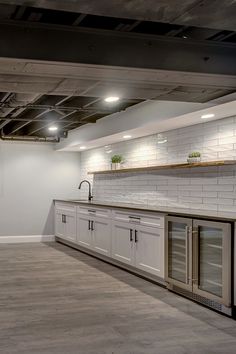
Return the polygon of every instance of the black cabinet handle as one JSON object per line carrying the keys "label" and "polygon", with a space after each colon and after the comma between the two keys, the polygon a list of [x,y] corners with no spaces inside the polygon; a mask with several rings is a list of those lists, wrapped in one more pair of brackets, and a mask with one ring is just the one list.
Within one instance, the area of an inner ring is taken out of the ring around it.
{"label": "black cabinet handle", "polygon": [[91,229],[90,224],[90,222],[92,221],[88,220],[88,230],[90,230]]}
{"label": "black cabinet handle", "polygon": [[133,231],[134,230],[130,229],[130,242],[134,241],[133,240]]}
{"label": "black cabinet handle", "polygon": [[66,215],[62,214],[62,223],[66,223]]}
{"label": "black cabinet handle", "polygon": [[138,241],[138,239],[137,235],[138,231],[136,229],[135,231],[135,243],[139,242]]}
{"label": "black cabinet handle", "polygon": [[94,231],[94,221],[91,221],[91,230]]}

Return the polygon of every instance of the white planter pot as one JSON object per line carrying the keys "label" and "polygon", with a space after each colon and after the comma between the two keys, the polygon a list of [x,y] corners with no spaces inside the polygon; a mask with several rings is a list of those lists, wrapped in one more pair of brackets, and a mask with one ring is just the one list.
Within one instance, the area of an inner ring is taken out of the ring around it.
{"label": "white planter pot", "polygon": [[111,165],[111,169],[114,170],[120,169],[121,165],[120,163],[112,163]]}
{"label": "white planter pot", "polygon": [[197,163],[201,162],[201,157],[190,157],[192,158],[188,158],[187,161],[189,163]]}

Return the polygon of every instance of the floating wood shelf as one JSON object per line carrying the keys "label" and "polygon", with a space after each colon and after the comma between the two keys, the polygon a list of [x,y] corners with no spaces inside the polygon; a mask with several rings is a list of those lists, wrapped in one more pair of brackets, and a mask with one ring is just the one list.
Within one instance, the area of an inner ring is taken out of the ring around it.
{"label": "floating wood shelf", "polygon": [[140,167],[124,168],[115,170],[111,170],[91,171],[87,173],[89,174],[114,174],[123,173],[142,172],[153,171],[157,170],[176,169],[185,169],[203,167],[215,167],[228,165],[232,165],[236,164],[236,160],[220,160],[218,161],[207,161],[195,163],[187,163],[169,164],[163,165],[147,166]]}

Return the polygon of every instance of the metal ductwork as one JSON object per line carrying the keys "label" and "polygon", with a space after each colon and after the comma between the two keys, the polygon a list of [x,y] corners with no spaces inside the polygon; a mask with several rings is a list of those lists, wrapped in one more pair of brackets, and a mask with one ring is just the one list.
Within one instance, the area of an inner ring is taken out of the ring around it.
{"label": "metal ductwork", "polygon": [[1,140],[6,141],[17,141],[34,142],[44,142],[57,143],[61,140],[60,139],[59,137],[47,137],[29,136],[21,136],[9,135],[5,136],[1,130],[0,138]]}

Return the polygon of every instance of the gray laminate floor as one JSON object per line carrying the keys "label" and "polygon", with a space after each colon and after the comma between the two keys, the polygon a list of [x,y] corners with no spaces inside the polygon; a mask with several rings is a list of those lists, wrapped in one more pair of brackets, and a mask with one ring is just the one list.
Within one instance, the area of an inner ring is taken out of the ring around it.
{"label": "gray laminate floor", "polygon": [[169,292],[164,289],[110,265],[57,243],[51,244],[24,244],[0,245],[0,353],[8,354],[20,354],[24,353],[37,354],[75,354],[180,354],[236,354],[236,322]]}

